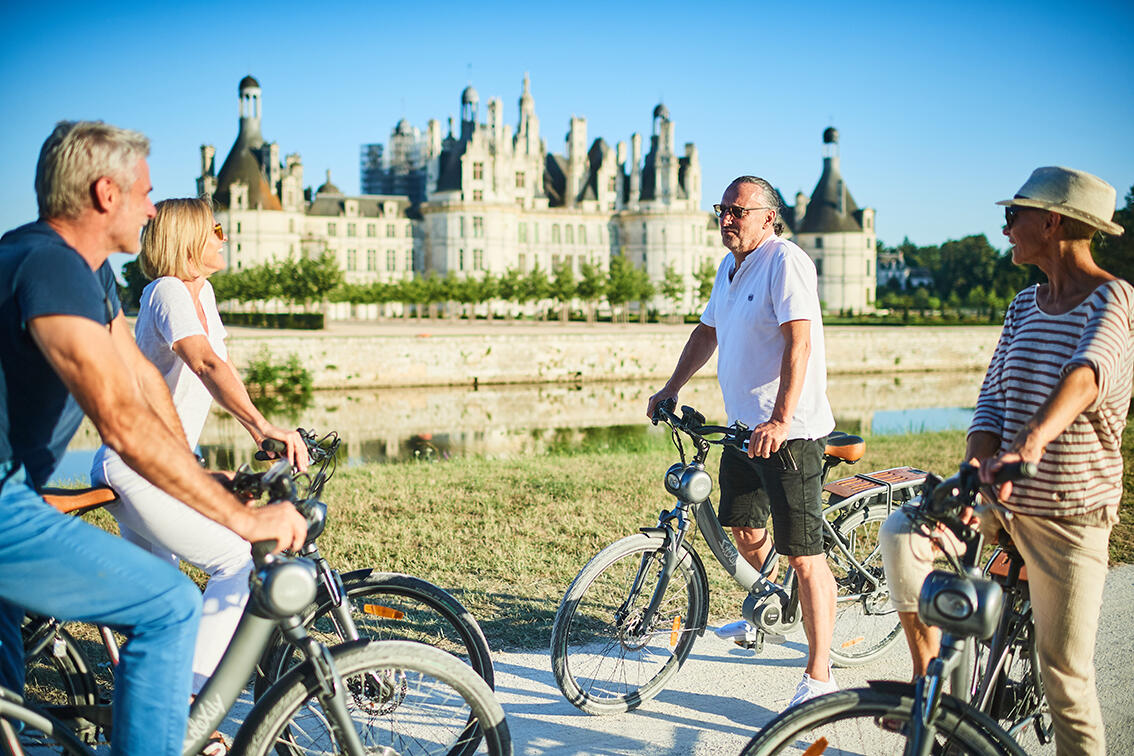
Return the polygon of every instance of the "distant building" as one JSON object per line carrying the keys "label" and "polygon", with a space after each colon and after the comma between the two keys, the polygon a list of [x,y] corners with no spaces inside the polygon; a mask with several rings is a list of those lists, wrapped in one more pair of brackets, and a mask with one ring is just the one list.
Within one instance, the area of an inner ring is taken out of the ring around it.
{"label": "distant building", "polygon": [[862,312],[874,309],[877,288],[875,214],[872,208],[858,208],[840,172],[837,129],[830,127],[823,132],[824,153],[822,174],[810,197],[798,193],[790,216],[797,243],[814,259],[819,275],[820,298],[826,310],[836,312]]}
{"label": "distant building", "polygon": [[[279,258],[333,253],[350,283],[393,281],[419,274],[474,276],[570,266],[577,276],[584,261],[606,271],[612,255],[621,255],[660,282],[670,268],[685,278],[686,290],[679,307],[685,312],[697,307],[694,273],[707,262],[715,268],[724,254],[716,216],[701,209],[701,170],[696,146],[690,142],[678,153],[674,125],[665,104],[654,108],[648,145],[637,132],[612,148],[602,137],[588,143],[586,118],[571,117],[562,154],[550,153],[541,135],[529,78],[524,75],[515,130],[505,124],[500,98],[489,99],[482,122],[478,92],[470,86],[461,92],[459,125],[450,117],[445,134],[436,118],[422,132],[403,119],[392,130],[388,144],[363,144],[360,151],[361,195],[344,194],[328,177],[314,192],[303,188],[303,165],[297,153],[281,160],[279,147],[261,136],[262,90],[256,79],[247,75],[239,84],[239,134],[218,173],[213,145],[202,145],[198,192],[212,196],[229,236],[228,263],[235,271]],[[820,296],[829,310],[865,311],[874,305],[874,210],[857,208],[839,173],[836,131],[825,131],[824,171],[810,199],[798,193],[795,207],[784,207],[784,222],[819,268]],[[659,295],[653,304],[668,307]]]}

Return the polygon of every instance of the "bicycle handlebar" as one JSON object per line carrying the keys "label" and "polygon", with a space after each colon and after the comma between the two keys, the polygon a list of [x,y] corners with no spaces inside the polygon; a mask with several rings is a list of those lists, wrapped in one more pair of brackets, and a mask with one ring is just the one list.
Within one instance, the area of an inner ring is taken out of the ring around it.
{"label": "bicycle handlebar", "polygon": [[[651,420],[655,426],[659,421],[683,432],[695,439],[710,444],[726,446],[734,446],[743,449],[748,437],[749,429],[742,423],[738,422],[731,426],[706,425],[704,416],[690,406],[682,405],[680,417],[674,413],[676,402],[671,398],[659,402],[655,407]],[[706,438],[717,435],[721,438]]]}
{"label": "bicycle handlebar", "polygon": [[[307,449],[309,458],[312,464],[317,464],[333,456],[337,451],[340,442],[337,434],[332,432],[320,439],[316,435],[314,431],[297,428],[297,432],[302,438]],[[287,444],[277,439],[265,438],[260,443],[260,450],[255,453],[254,458],[260,461],[270,461],[277,458],[271,455],[283,456],[287,451]]]}
{"label": "bicycle handlebar", "polygon": [[[972,508],[982,484],[979,477],[979,468],[966,462],[961,464],[957,474],[943,481],[935,476],[928,476],[923,487],[922,505],[919,509],[921,516],[932,522],[944,525],[963,541],[970,542],[977,536],[976,531],[960,518],[965,509]],[[1037,470],[1036,463],[1022,461],[1003,465],[994,476],[994,483],[998,485],[1011,481],[1035,477]]]}

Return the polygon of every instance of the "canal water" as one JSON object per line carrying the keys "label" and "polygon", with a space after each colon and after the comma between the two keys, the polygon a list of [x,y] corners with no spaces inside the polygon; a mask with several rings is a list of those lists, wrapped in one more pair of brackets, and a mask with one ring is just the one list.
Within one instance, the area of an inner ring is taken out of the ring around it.
{"label": "canal water", "polygon": [[[652,442],[649,435],[661,433],[644,417],[648,397],[660,387],[656,382],[590,382],[577,385],[557,384],[443,387],[315,392],[305,407],[281,407],[266,413],[275,424],[340,434],[347,464],[377,463],[418,459],[433,460],[462,455],[512,456],[584,449],[625,448]],[[827,389],[839,429],[854,433],[895,434],[966,428],[983,377],[979,372],[830,375]],[[230,469],[250,460],[255,450],[242,426],[215,406],[200,440],[200,450],[211,468]],[[89,483],[89,469],[99,438],[91,423],[84,421],[53,481],[60,484]],[[678,400],[697,409],[711,421],[724,422],[723,404],[715,378],[691,380]]]}

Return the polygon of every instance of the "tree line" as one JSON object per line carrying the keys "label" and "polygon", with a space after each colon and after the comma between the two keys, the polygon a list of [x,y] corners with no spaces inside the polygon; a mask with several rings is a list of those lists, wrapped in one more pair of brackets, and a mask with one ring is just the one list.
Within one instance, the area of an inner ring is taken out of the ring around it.
{"label": "tree line", "polygon": [[[511,267],[498,275],[488,272],[460,276],[451,271],[444,276],[433,273],[386,282],[349,283],[334,256],[328,253],[318,258],[286,259],[236,271],[219,272],[210,278],[218,303],[231,300],[254,306],[273,300],[306,309],[309,305],[326,301],[360,304],[398,303],[420,311],[441,306],[472,316],[477,306],[501,302],[525,309],[533,303],[542,316],[550,310],[558,311],[560,319],[567,320],[573,304],[581,302],[584,316],[591,321],[603,301],[626,320],[630,303],[640,303],[640,313],[647,313],[646,303],[659,294],[669,304],[671,313],[678,315],[690,282],[670,265],[659,282],[651,281],[646,271],[619,254],[612,257],[607,271],[584,261],[579,264],[578,274],[565,262],[548,271],[538,265],[526,272]],[[122,269],[127,285],[123,300],[136,305],[147,282],[133,260]],[[708,298],[717,269],[707,261],[693,275],[694,290],[702,305]],[[491,306],[485,312],[491,318]]]}

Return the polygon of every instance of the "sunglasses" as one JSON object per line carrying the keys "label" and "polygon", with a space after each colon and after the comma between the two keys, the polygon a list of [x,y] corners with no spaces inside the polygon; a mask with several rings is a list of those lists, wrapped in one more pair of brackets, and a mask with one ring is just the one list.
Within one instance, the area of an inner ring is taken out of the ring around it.
{"label": "sunglasses", "polygon": [[225,237],[223,229],[221,223],[216,223],[213,228],[213,230],[218,239],[225,242]]}
{"label": "sunglasses", "polygon": [[772,209],[767,207],[757,207],[747,208],[733,205],[731,206],[723,206],[719,204],[714,204],[713,209],[718,218],[722,218],[727,214],[738,220],[743,219],[749,212],[753,212],[759,210]]}
{"label": "sunglasses", "polygon": [[1020,213],[1024,208],[1017,206],[1005,206],[1005,228],[1010,230],[1017,219]]}

